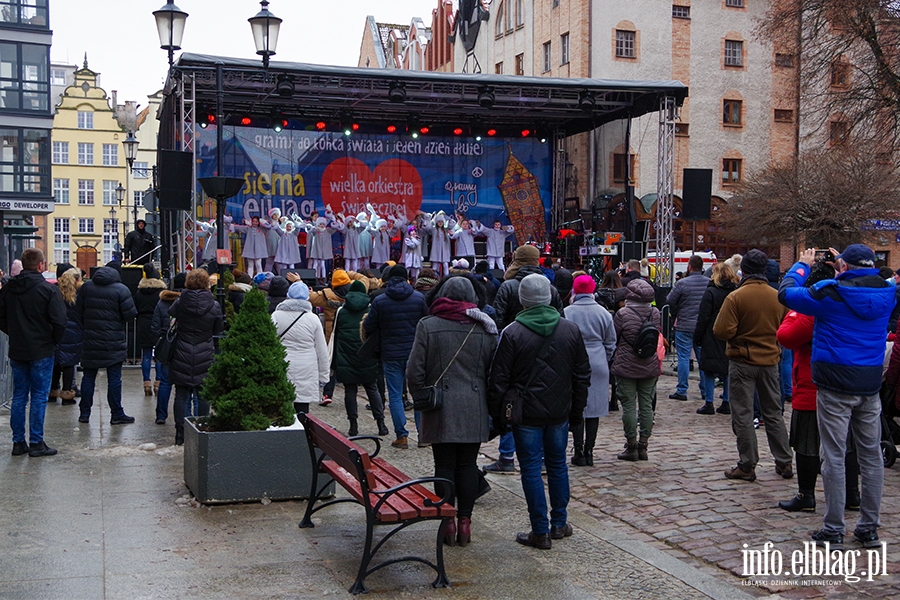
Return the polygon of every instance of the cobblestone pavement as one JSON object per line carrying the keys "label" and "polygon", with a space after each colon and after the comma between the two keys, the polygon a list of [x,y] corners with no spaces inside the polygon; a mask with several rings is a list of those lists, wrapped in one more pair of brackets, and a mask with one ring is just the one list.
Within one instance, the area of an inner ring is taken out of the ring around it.
{"label": "cobblestone pavement", "polygon": [[[873,581],[845,582],[843,577],[744,576],[743,545],[760,551],[768,540],[783,557],[783,569],[791,569],[792,552],[802,550],[811,533],[822,526],[824,502],[820,477],[816,494],[819,505],[815,513],[789,513],[779,509],[776,502],[791,498],[796,492],[796,478],[786,480],[776,474],[763,427],[758,430],[760,461],[755,482],[726,480],[723,473],[738,461],[729,415],[699,415],[694,412],[702,405],[696,380],[692,380],[687,402],[667,399],[677,383],[674,376],[662,376],[659,381],[657,414],[649,449],[649,461],[632,463],[615,459],[624,442],[619,411],[601,420],[593,467],[570,467],[573,501],[601,521],[625,524],[637,530],[633,537],[727,581],[737,581],[749,594],[764,595],[775,593],[784,598],[900,598],[896,544],[900,538],[900,465],[886,470],[879,536],[887,545],[887,575],[873,577]],[[863,550],[856,564],[856,574],[867,569],[867,556]],[[484,454],[496,458],[496,441],[482,447]],[[858,513],[846,513],[848,531],[854,528]],[[846,542],[848,551],[860,548],[854,541]],[[790,409],[788,404],[784,419],[789,423]]]}

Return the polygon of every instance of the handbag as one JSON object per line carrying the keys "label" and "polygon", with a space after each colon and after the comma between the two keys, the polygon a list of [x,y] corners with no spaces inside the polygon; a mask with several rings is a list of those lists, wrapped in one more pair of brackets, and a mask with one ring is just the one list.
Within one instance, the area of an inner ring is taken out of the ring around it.
{"label": "handbag", "polygon": [[303,309],[298,316],[283,332],[278,335],[278,339],[280,340],[299,320],[307,312]]}
{"label": "handbag", "polygon": [[177,336],[177,322],[173,319],[169,327],[158,339],[153,351],[154,360],[164,364],[169,364],[174,358]]}
{"label": "handbag", "polygon": [[444,375],[453,363],[467,341],[477,324],[473,324],[462,343],[441,374],[432,385],[423,387],[412,394],[414,411],[425,412],[433,411],[441,408],[443,403],[443,386],[439,385]]}
{"label": "handbag", "polygon": [[529,388],[537,374],[536,364],[538,359],[546,353],[555,332],[556,326],[554,329],[549,335],[545,337],[540,349],[529,368],[530,374],[523,388],[512,386],[504,393],[502,400],[500,418],[501,431],[516,425],[521,425],[523,417],[523,402],[522,393]]}

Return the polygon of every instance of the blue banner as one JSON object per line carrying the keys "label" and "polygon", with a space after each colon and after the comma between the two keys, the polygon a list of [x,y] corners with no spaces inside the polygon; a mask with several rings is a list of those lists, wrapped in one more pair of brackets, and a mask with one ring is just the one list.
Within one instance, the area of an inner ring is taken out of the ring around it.
{"label": "blue banner", "polygon": [[[280,132],[262,128],[236,127],[224,129],[225,163],[222,175],[242,178],[245,183],[239,195],[227,201],[227,211],[237,222],[252,216],[265,216],[272,207],[307,218],[315,211],[322,215],[327,204],[337,213],[348,215],[364,212],[366,203],[372,204],[380,217],[399,212],[412,219],[417,211],[455,213],[490,226],[495,219],[515,225],[517,243],[546,240],[550,218],[552,174],[550,145],[533,138],[512,140],[487,138],[477,143],[474,139],[355,134],[349,137],[337,132],[284,130]],[[216,175],[216,127],[198,130],[196,141],[198,178]],[[204,217],[211,217],[211,203],[203,207]]]}

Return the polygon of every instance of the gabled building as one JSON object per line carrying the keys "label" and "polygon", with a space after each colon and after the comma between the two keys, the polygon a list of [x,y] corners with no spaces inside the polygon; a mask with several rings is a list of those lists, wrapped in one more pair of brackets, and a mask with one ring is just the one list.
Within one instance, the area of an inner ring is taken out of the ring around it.
{"label": "gabled building", "polygon": [[361,45],[359,62],[357,66],[373,68],[403,68],[402,58],[407,46],[409,26],[376,22],[374,16],[367,16]]}

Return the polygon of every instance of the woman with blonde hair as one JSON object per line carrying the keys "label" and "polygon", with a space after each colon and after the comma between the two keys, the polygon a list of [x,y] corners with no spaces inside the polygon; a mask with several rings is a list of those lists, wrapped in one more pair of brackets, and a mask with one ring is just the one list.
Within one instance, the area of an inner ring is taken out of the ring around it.
{"label": "woman with blonde hair", "polygon": [[[731,414],[728,387],[728,375],[729,361],[725,353],[727,343],[713,335],[713,326],[726,297],[737,288],[740,281],[736,271],[726,261],[715,264],[710,281],[702,298],[693,338],[693,343],[701,348],[699,368],[705,375],[704,405],[696,410],[697,414],[711,415],[717,412],[721,414]],[[714,406],[715,390],[715,382],[717,375],[723,382],[723,401],[717,410]]]}
{"label": "woman with blonde hair", "polygon": [[[76,321],[75,304],[78,290],[83,283],[81,272],[78,268],[71,267],[63,272],[58,279],[58,287],[66,305],[67,313],[66,329],[62,339],[56,349],[52,383],[49,401],[55,403],[55,398],[59,397],[63,405],[75,405],[75,367],[80,361],[82,348],[80,327]],[[62,387],[58,386],[62,378]]]}

